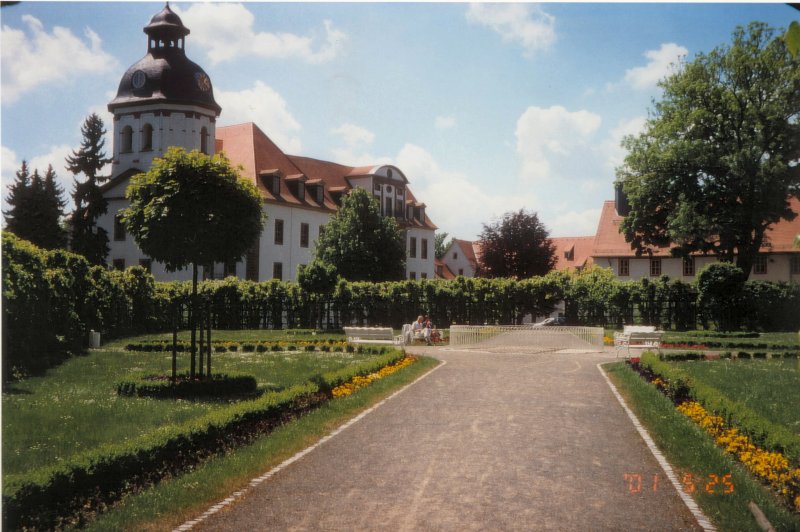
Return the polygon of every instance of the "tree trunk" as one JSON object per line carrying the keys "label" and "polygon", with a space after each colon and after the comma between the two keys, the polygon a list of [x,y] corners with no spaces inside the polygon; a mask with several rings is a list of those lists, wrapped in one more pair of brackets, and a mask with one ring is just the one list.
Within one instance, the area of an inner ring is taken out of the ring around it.
{"label": "tree trunk", "polygon": [[198,271],[197,264],[193,262],[192,269],[192,292],[189,315],[189,325],[191,333],[190,346],[191,359],[190,360],[190,378],[194,379],[196,371],[196,305]]}

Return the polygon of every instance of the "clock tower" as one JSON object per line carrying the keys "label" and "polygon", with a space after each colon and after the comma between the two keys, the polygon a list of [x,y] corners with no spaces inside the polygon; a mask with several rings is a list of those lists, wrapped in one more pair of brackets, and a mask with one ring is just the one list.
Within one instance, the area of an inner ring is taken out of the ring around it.
{"label": "clock tower", "polygon": [[221,109],[214,99],[211,81],[202,68],[187,58],[185,52],[185,40],[190,31],[167,5],[153,17],[143,30],[147,35],[147,54],[127,70],[121,79],[116,97],[107,105],[113,116],[113,146],[112,179],[125,174],[130,175],[149,169],[154,157],[162,156],[170,146],[177,146],[190,150],[197,149],[212,156],[215,148],[215,123]]}

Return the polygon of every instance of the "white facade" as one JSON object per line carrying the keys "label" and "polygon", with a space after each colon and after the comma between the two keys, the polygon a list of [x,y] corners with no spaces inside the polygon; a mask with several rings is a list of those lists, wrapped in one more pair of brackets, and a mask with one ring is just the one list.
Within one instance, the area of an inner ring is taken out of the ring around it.
{"label": "white facade", "polygon": [[[474,255],[473,243],[468,241],[454,239],[451,243],[442,259],[446,266],[456,275],[461,275],[467,277],[474,277],[476,273],[476,265],[473,259]],[[464,249],[464,246],[468,246],[470,249]]]}
{"label": "white facade", "polygon": [[[637,280],[647,277],[656,278],[662,275],[687,282],[694,282],[697,274],[708,264],[718,262],[714,256],[695,256],[692,261],[694,266],[687,266],[685,270],[683,258],[665,257],[656,257],[652,259],[645,257],[626,258],[614,257],[594,257],[594,263],[603,268],[610,268],[618,280]],[[761,263],[753,268],[750,273],[749,280],[800,282],[800,253],[770,253],[762,255]],[[621,262],[628,262],[627,270]],[[661,264],[654,266],[653,261]],[[655,274],[660,269],[660,274]]]}

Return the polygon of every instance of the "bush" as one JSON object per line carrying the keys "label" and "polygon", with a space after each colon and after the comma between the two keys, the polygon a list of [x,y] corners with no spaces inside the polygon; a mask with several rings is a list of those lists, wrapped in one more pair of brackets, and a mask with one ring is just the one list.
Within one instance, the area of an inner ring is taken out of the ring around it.
{"label": "bush", "polygon": [[746,278],[741,269],[730,263],[719,262],[707,264],[698,274],[696,281],[698,292],[698,305],[705,328],[709,321],[714,323],[718,330],[728,331],[738,329],[741,324],[742,317],[739,313],[739,309],[742,308],[742,294]]}
{"label": "bush", "polygon": [[254,376],[248,375],[228,373],[230,374],[214,374],[211,379],[190,379],[187,374],[178,375],[177,384],[173,385],[169,376],[151,375],[126,380],[117,384],[117,394],[123,396],[163,398],[225,397],[237,395],[246,395],[255,393],[257,389],[257,382]]}

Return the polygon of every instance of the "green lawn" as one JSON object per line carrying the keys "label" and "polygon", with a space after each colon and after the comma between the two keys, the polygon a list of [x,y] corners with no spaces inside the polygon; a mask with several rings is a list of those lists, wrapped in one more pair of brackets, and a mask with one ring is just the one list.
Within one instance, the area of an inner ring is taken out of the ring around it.
{"label": "green lawn", "polygon": [[712,361],[672,362],[695,378],[715,388],[728,397],[741,402],[768,420],[785,426],[795,433],[800,435],[800,359],[754,360],[723,360]]}
{"label": "green lawn", "polygon": [[[179,423],[198,416],[224,404],[212,401],[162,400],[116,396],[115,383],[124,377],[136,373],[170,373],[172,356],[168,353],[127,352],[118,350],[95,350],[84,356],[72,359],[41,377],[31,378],[14,384],[2,396],[2,464],[4,477],[63,460],[75,454],[109,442],[118,442],[133,438],[164,425]],[[256,376],[260,390],[307,382],[312,376],[346,366],[375,356],[353,353],[233,353],[215,354],[213,358],[213,372],[235,371],[248,373]],[[179,353],[178,364],[179,372],[188,370],[188,355]],[[225,339],[235,339],[226,334]]]}

